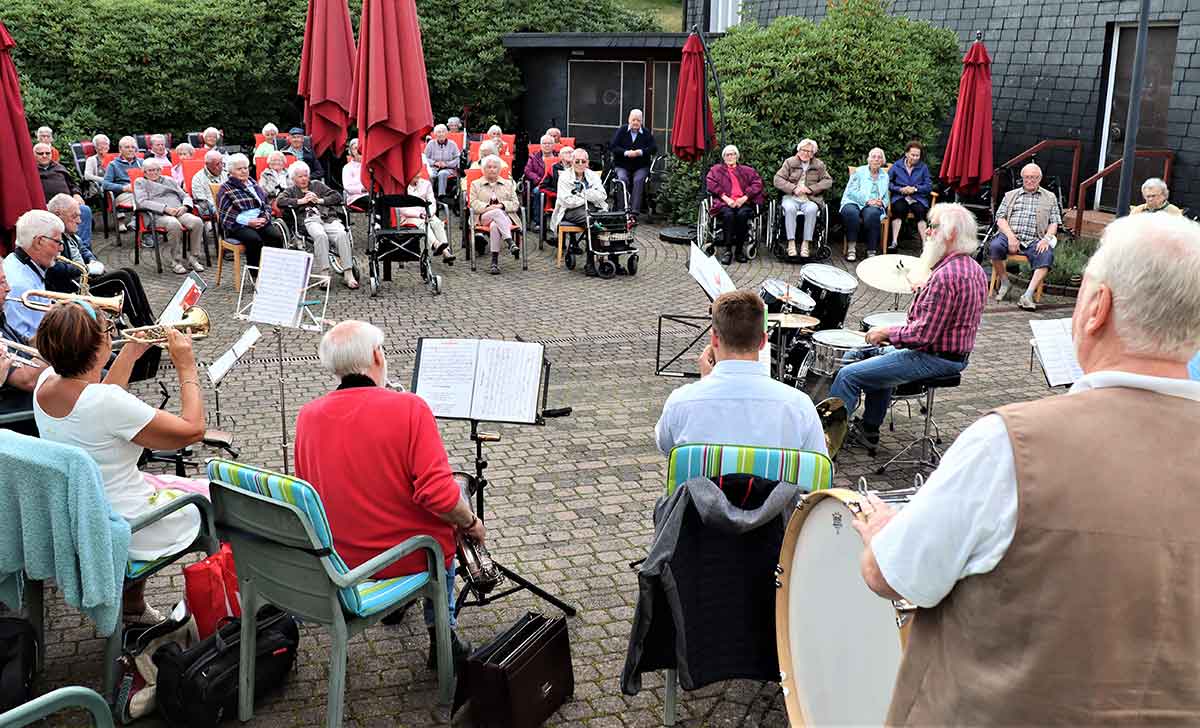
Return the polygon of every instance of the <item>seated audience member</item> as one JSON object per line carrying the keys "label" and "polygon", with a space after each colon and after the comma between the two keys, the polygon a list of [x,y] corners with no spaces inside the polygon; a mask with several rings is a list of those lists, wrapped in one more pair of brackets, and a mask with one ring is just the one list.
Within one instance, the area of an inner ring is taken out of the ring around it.
{"label": "seated audience member", "polygon": [[202,133],[201,138],[203,142],[203,150],[206,154],[208,150],[215,150],[220,151],[218,148],[222,138],[220,131],[214,127],[207,127]]}
{"label": "seated audience member", "polygon": [[685,444],[706,443],[806,450],[828,454],[824,432],[816,408],[806,393],[770,378],[768,368],[758,361],[760,350],[767,345],[764,303],[752,290],[722,293],[712,304],[711,340],[699,358],[700,381],[679,387],[667,398],[655,430],[656,443],[662,454],[669,454],[674,447]]}
{"label": "seated audience member", "polygon": [[410,181],[406,193],[426,201],[425,207],[397,208],[398,214],[406,221],[422,229],[428,224],[428,232],[435,242],[431,252],[434,257],[441,255],[446,265],[452,265],[457,257],[451,252],[445,225],[437,213],[437,206],[431,182],[418,173]]}
{"label": "seated audience member", "polygon": [[[622,182],[629,199],[629,204],[634,214],[640,214],[643,195],[651,164],[658,150],[653,134],[643,127],[643,112],[637,108],[630,112],[627,125],[618,129],[610,143],[610,150],[613,156],[613,163],[618,179]],[[615,201],[618,209],[624,209],[625,202],[624,195],[618,194]]]}
{"label": "seated audience member", "polygon": [[[168,332],[168,350],[177,373],[181,402],[181,416],[154,408],[127,391],[131,368],[150,345],[127,342],[109,367],[114,326],[104,313],[85,303],[67,302],[54,304],[44,317],[34,344],[50,367],[40,375],[34,394],[34,415],[42,439],[78,447],[87,452],[99,465],[107,497],[114,513],[128,520],[136,519],[185,491],[208,494],[208,482],[138,471],[138,462],[144,448],[173,450],[199,442],[205,433],[205,418],[199,376],[190,339],[174,330]],[[151,561],[182,550],[194,541],[201,525],[198,510],[188,506],[132,534],[129,549],[129,559]],[[163,620],[162,614],[144,601],[145,580],[124,589],[124,622],[151,626]]]}
{"label": "seated audience member", "polygon": [[1171,215],[1182,215],[1182,210],[1169,202],[1169,188],[1161,178],[1149,178],[1141,185],[1141,191],[1145,204],[1135,206],[1130,209],[1130,214],[1154,213],[1161,212]]}
{"label": "seated audience member", "polygon": [[60,160],[60,153],[53,145],[54,138],[52,129],[47,126],[40,126],[36,133],[36,143],[45,144],[51,148],[51,160],[57,164]]}
{"label": "seated audience member", "polygon": [[866,395],[862,419],[855,421],[851,434],[859,443],[873,449],[879,442],[879,429],[888,410],[894,388],[910,382],[957,374],[966,368],[973,348],[987,295],[988,278],[972,256],[978,246],[976,221],[970,211],[958,204],[940,204],[930,211],[931,232],[925,241],[921,260],[932,272],[909,306],[907,323],[901,326],[871,328],[866,335],[867,343],[883,349],[881,354],[848,364],[837,371],[830,393],[844,402],[848,413],[853,414],[861,396]]}
{"label": "seated audience member", "polygon": [[[14,358],[4,346],[0,345],[0,390],[7,387],[24,392],[32,392],[38,377],[44,368],[44,363],[39,360],[32,366],[17,366]],[[0,306],[0,337],[21,345],[29,345],[28,341],[8,326],[4,306]],[[11,292],[3,267],[0,265],[0,301],[9,296]],[[34,432],[25,433],[36,437]]]}
{"label": "seated audience member", "polygon": [[[64,224],[62,256],[87,267],[89,271],[88,281],[89,295],[103,297],[124,296],[123,312],[134,326],[153,325],[155,316],[150,306],[139,276],[133,269],[127,268],[114,269],[106,272],[98,259],[88,260],[76,234],[81,222],[80,204],[70,196],[58,194],[47,203],[47,210],[57,216]],[[81,276],[79,267],[58,260],[46,273],[46,290],[75,294],[79,291],[78,283]]]}
{"label": "seated audience member", "polygon": [[531,210],[533,226],[538,228],[538,211],[542,209],[544,202],[542,193],[539,186],[549,173],[546,161],[555,158],[553,138],[545,134],[540,140],[540,153],[530,156],[524,168],[523,174],[527,187],[530,191],[532,210]]}
{"label": "seated audience member", "polygon": [[914,140],[908,143],[903,157],[892,164],[889,170],[889,190],[891,194],[891,236],[888,251],[893,253],[898,247],[898,240],[903,222],[908,214],[912,214],[917,224],[919,236],[922,241],[926,238],[926,218],[931,204],[932,178],[928,167],[922,159],[923,147],[920,142]]}
{"label": "seated audience member", "polygon": [[[499,158],[498,148],[490,139],[486,139],[479,145],[479,157],[470,165],[469,169],[482,169],[482,160],[489,156],[496,156]],[[508,167],[507,163],[501,158],[503,167]]]}
{"label": "seated audience member", "polygon": [[350,140],[347,147],[347,162],[343,168],[342,175],[343,190],[347,206],[356,211],[365,212],[368,208],[369,201],[362,177],[362,157],[359,141],[357,138]]}
{"label": "seated audience member", "polygon": [[748,262],[745,247],[749,234],[749,224],[755,215],[755,206],[763,203],[763,184],[760,176],[751,166],[739,164],[740,153],[736,146],[727,144],[722,153],[723,162],[712,166],[706,177],[706,187],[712,198],[710,212],[712,216],[721,218],[724,231],[724,242],[726,250],[721,259],[722,264],[728,265],[735,259],[740,263]]}
{"label": "seated audience member", "polygon": [[496,149],[495,153],[502,157],[512,157],[513,151],[509,145],[503,138],[503,133],[501,127],[497,125],[492,125],[488,130],[485,139],[491,141]]}
{"label": "seated audience member", "polygon": [[1018,301],[1019,307],[1029,310],[1036,310],[1033,295],[1053,264],[1057,229],[1062,223],[1061,209],[1056,195],[1040,186],[1042,171],[1038,165],[1030,163],[1021,169],[1022,186],[1005,194],[996,211],[995,219],[1000,231],[987,242],[994,273],[1001,279],[995,300],[1003,301],[1011,288],[1005,262],[1009,254],[1020,254],[1026,257],[1033,272],[1029,285]]}
{"label": "seated audience member", "polygon": [[561,139],[562,134],[560,129],[556,127],[550,127],[546,132],[547,136],[551,137],[554,150],[558,151],[562,144]]}
{"label": "seated audience member", "polygon": [[314,248],[314,271],[320,275],[328,274],[330,269],[330,243],[332,242],[343,267],[343,281],[348,288],[357,289],[359,285],[353,274],[353,254],[349,234],[337,212],[343,201],[342,195],[319,180],[311,179],[308,164],[298,161],[292,164],[288,171],[291,183],[277,198],[277,203],[282,210],[291,208],[297,211],[297,224],[302,226],[312,240]]}
{"label": "seated audience member", "polygon": [[456,134],[464,131],[460,117],[453,116],[448,118],[446,123],[449,133]]}
{"label": "seated audience member", "polygon": [[274,200],[291,184],[288,172],[288,164],[290,160],[282,151],[272,151],[267,156],[267,166],[259,177],[258,182],[267,193],[269,199]]}
{"label": "seated audience member", "polygon": [[92,261],[96,257],[91,253],[92,229],[92,211],[85,203],[79,187],[72,176],[63,165],[51,161],[50,146],[40,142],[34,148],[35,160],[44,195],[44,201],[48,201],[58,194],[69,195],[79,203],[82,220],[79,232],[80,241]]}
{"label": "seated audience member", "polygon": [[122,210],[121,207],[130,208],[133,204],[133,188],[127,171],[131,168],[142,168],[142,161],[137,155],[137,149],[136,140],[131,136],[126,136],[121,138],[118,144],[119,155],[110,162],[106,169],[102,185],[104,191],[114,194],[114,208],[116,208],[120,231],[124,233],[127,229],[126,221],[127,212]]}
{"label": "seated audience member", "polygon": [[548,170],[547,173],[539,187],[543,194],[548,192],[557,195],[558,184],[561,173],[572,169],[572,162],[575,149],[570,146],[561,146],[558,151],[559,161]]}
{"label": "seated audience member", "polygon": [[311,176],[322,181],[325,175],[323,168],[317,159],[313,150],[306,142],[303,128],[294,127],[289,131],[288,146],[282,151],[287,155],[297,160],[305,162],[311,171]]}
{"label": "seated audience member", "polygon": [[228,177],[218,190],[217,203],[220,219],[226,238],[235,240],[245,246],[247,266],[258,267],[262,246],[283,247],[284,241],[277,229],[271,223],[272,216],[269,198],[264,190],[250,178],[248,157],[239,153],[230,156],[228,166]]}
{"label": "seated audience member", "polygon": [[205,165],[192,177],[192,197],[197,209],[197,213],[206,217],[214,215],[216,211],[216,201],[213,196],[212,185],[219,187],[226,182],[229,176],[224,166],[223,156],[219,151],[209,150],[204,155]]}
{"label": "seated audience member", "polygon": [[26,307],[18,299],[27,292],[33,290],[47,290],[46,276],[62,251],[63,235],[65,228],[61,219],[51,212],[36,209],[27,211],[19,217],[16,224],[15,246],[12,252],[4,258],[3,266],[11,292],[4,304],[8,330],[20,338],[5,336],[25,345],[32,339],[44,312]]}
{"label": "seated audience member", "polygon": [[[426,402],[415,394],[388,390],[388,364],[384,350],[384,333],[374,325],[350,319],[334,326],[322,339],[318,350],[322,368],[341,379],[337,389],[304,405],[297,416],[295,458],[297,475],[311,484],[324,502],[335,549],[351,569],[406,539],[421,535],[432,536],[441,546],[445,559],[451,626],[454,622],[456,532],[484,544],[487,530],[472,511],[453,475],[435,418]],[[423,572],[428,567],[425,555],[417,551],[374,575],[378,580]],[[434,665],[433,604],[425,601],[425,621],[430,633],[429,667]],[[457,664],[465,658],[471,647],[452,636],[452,650]]]}
{"label": "seated audience member", "polygon": [[267,123],[262,129],[263,141],[256,146],[253,153],[253,157],[257,158],[266,156],[277,149],[276,138],[279,132],[278,127],[272,123]]}
{"label": "seated audience member", "polygon": [[193,159],[195,152],[194,147],[186,141],[176,146],[175,153],[180,162],[172,167],[172,178],[182,187],[184,184],[184,168],[183,161]]}
{"label": "seated audience member", "polygon": [[96,154],[88,157],[85,162],[84,175],[85,182],[96,192],[86,195],[89,199],[95,194],[99,194],[103,189],[103,184],[106,167],[103,156],[109,152],[110,142],[109,138],[103,134],[97,134],[92,139]]}
{"label": "seated audience member", "polygon": [[[590,169],[588,152],[583,149],[576,149],[571,154],[571,167],[558,174],[558,185],[554,212],[549,223],[551,229],[556,230],[562,223],[586,229],[588,212],[608,211],[607,196],[600,173]],[[605,249],[601,240],[594,240],[587,248],[586,255],[585,276],[594,277],[598,275],[592,248]],[[616,256],[609,256],[620,275],[625,272]]]}
{"label": "seated audience member", "polygon": [[166,137],[161,134],[154,134],[149,137],[150,151],[145,159],[154,158],[159,159],[163,164],[163,169],[173,177],[173,165],[169,150],[168,150]]}
{"label": "seated audience member", "polygon": [[[198,273],[206,270],[199,260],[204,250],[204,225],[200,218],[193,214],[195,207],[192,199],[175,180],[162,174],[163,164],[158,158],[149,158],[143,163],[144,175],[133,187],[138,210],[147,210],[154,214],[149,225],[166,228],[167,247],[173,258],[173,272],[180,275],[186,274],[190,269]],[[185,234],[187,238],[186,254],[182,243]]]}
{"label": "seated audience member", "polygon": [[[1200,383],[1188,381],[1186,364],[1200,340],[1200,226],[1167,214],[1119,218],[1104,229],[1099,248],[1087,264],[1071,322],[1073,347],[1083,374],[1066,394],[1000,407],[962,431],[924,486],[899,510],[874,497],[853,525],[864,541],[859,565],[867,587],[885,599],[903,599],[920,608],[914,619],[885,721],[886,725],[1144,725],[1200,723],[1193,656],[1200,650],[1200,635],[1191,629],[1200,614],[1194,595],[1200,592],[1200,575],[1191,560],[1200,505],[1194,496],[1200,456],[1193,439],[1200,428]],[[1163,670],[1164,681],[1148,680],[1148,669]],[[1180,448],[1180,433],[1192,443]]]}
{"label": "seated audience member", "polygon": [[446,197],[450,180],[458,176],[461,151],[456,143],[448,138],[448,128],[444,125],[439,124],[433,128],[433,138],[425,145],[424,154],[428,166],[430,177],[436,184],[436,194],[439,199]]}
{"label": "seated audience member", "polygon": [[803,139],[797,146],[796,154],[786,159],[773,178],[774,186],[784,194],[781,201],[787,244],[787,256],[797,257],[796,238],[797,216],[803,216],[804,222],[799,257],[810,257],[810,248],[815,232],[817,220],[823,200],[823,195],[832,185],[832,180],[823,161],[815,157],[818,150],[818,144],[813,139]]}
{"label": "seated audience member", "polygon": [[513,181],[499,176],[505,162],[493,153],[481,159],[483,175],[472,183],[470,190],[471,229],[478,225],[488,226],[491,257],[490,273],[497,276],[500,272],[499,256],[503,243],[515,258],[519,258],[520,250],[513,238],[513,231],[520,228],[520,220],[517,216],[520,204]]}
{"label": "seated audience member", "polygon": [[864,243],[868,257],[874,256],[879,246],[881,235],[881,224],[889,204],[889,174],[882,169],[885,159],[883,149],[875,148],[869,152],[867,164],[857,167],[849,179],[842,196],[840,212],[845,229],[845,235],[848,242],[847,261],[856,261],[856,250],[859,243]]}

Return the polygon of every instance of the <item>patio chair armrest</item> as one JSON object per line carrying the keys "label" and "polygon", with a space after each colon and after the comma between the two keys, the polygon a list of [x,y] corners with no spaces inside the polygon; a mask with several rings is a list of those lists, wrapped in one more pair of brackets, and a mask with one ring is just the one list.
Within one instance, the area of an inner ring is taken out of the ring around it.
{"label": "patio chair armrest", "polygon": [[432,536],[424,535],[411,537],[370,559],[345,574],[337,574],[333,576],[334,583],[340,588],[348,588],[370,578],[374,574],[389,566],[404,557],[418,550],[428,550],[436,563],[445,565],[444,557],[440,545]]}
{"label": "patio chair armrest", "polygon": [[170,514],[190,505],[194,505],[200,512],[202,523],[210,539],[215,539],[216,530],[214,524],[211,503],[209,499],[198,493],[188,493],[173,499],[169,502],[128,522],[132,533],[135,533],[145,527],[160,520]]}

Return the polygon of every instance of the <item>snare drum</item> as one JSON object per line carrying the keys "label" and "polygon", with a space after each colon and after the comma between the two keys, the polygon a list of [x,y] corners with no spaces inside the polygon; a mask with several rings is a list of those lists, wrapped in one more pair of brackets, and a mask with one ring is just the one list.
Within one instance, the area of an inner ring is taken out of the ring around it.
{"label": "snare drum", "polygon": [[849,362],[845,361],[845,355],[872,347],[861,334],[844,329],[834,329],[815,332],[812,337],[812,361],[809,370],[819,375],[832,376]]}
{"label": "snare drum", "polygon": [[811,297],[815,305],[810,313],[821,321],[820,329],[836,329],[842,327],[850,305],[851,297],[858,285],[857,279],[851,274],[839,268],[823,264],[807,264],[802,267],[800,272],[801,278],[800,289]]}
{"label": "snare drum", "polygon": [[799,288],[790,285],[779,279],[767,279],[761,284],[759,294],[766,306],[768,313],[807,313],[814,308],[815,303],[811,297]]}
{"label": "snare drum", "polygon": [[881,327],[885,328],[900,327],[907,325],[907,313],[903,311],[888,311],[869,314],[862,318],[861,329],[864,333],[872,328]]}
{"label": "snare drum", "polygon": [[863,542],[851,524],[859,515],[867,498],[851,490],[835,488],[807,494],[788,522],[776,574],[776,639],[785,704],[790,726],[861,725],[883,725],[900,665],[907,625],[903,609],[873,593],[866,585],[859,569]]}

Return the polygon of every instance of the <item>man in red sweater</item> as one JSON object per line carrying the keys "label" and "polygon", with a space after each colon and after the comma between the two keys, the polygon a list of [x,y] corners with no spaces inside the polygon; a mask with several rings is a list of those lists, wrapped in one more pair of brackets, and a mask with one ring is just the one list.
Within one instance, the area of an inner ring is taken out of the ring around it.
{"label": "man in red sweater", "polygon": [[[387,362],[383,350],[384,332],[367,322],[348,320],[333,327],[322,339],[318,352],[323,366],[342,380],[337,389],[301,407],[296,424],[295,458],[297,475],[314,486],[325,506],[336,550],[351,569],[412,536],[429,534],[437,540],[446,556],[447,594],[451,612],[452,648],[457,663],[471,650],[454,633],[454,582],[456,530],[482,544],[486,536],[484,525],[473,513],[452,473],[434,416],[425,401],[416,395],[387,390]],[[378,579],[422,572],[426,566],[424,553],[413,553],[375,575]],[[434,666],[433,607],[426,600],[424,618],[430,634],[429,668]],[[399,623],[402,613],[386,622]]]}

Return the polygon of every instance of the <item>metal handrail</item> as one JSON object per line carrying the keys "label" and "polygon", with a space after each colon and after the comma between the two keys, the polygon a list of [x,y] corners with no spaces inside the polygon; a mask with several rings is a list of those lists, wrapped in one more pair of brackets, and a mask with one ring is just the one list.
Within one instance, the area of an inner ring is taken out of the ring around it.
{"label": "metal handrail", "polygon": [[1070,148],[1074,150],[1073,157],[1068,209],[1076,206],[1076,191],[1082,158],[1083,146],[1081,140],[1065,139],[1052,139],[1039,142],[1000,165],[994,170],[992,178],[992,208],[993,214],[999,202],[1000,194],[999,189],[1001,172],[1047,149],[1064,148]]}
{"label": "metal handrail", "polygon": [[[1079,184],[1077,198],[1081,203],[1076,209],[1075,224],[1074,229],[1077,235],[1081,234],[1084,212],[1082,201],[1085,196],[1085,191],[1096,184],[1095,183],[1120,169],[1124,158],[1117,158],[1116,160]],[[1135,158],[1163,158],[1163,181],[1169,186],[1173,163],[1174,151],[1161,149],[1141,149],[1133,151]],[[1073,196],[1076,191],[1072,189]]]}

